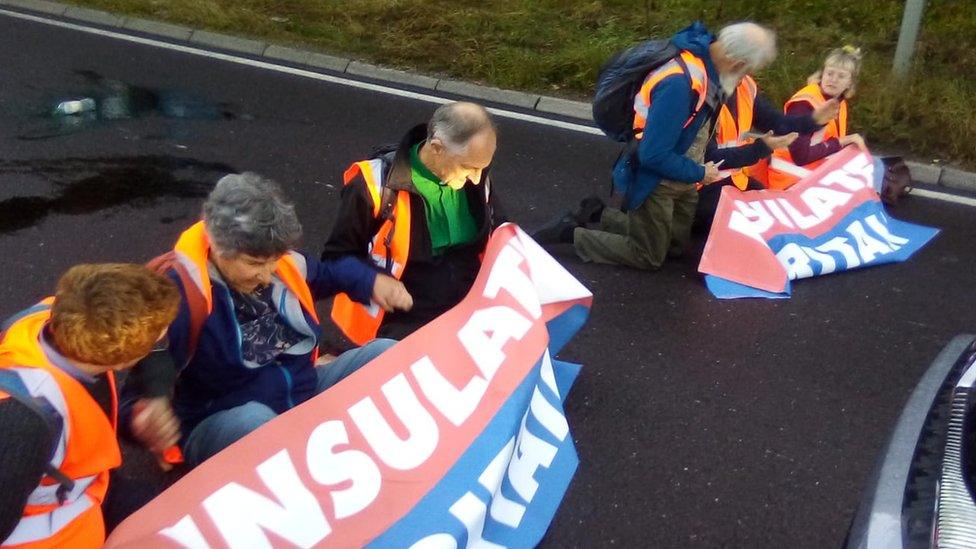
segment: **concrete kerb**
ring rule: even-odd
[[[939,185],[951,188],[976,192],[976,173],[969,172],[949,167],[945,167],[942,171],[941,177]]]
[[[121,28],[173,41],[185,42],[268,59],[287,62],[298,66],[344,74],[411,87],[438,91],[546,114],[553,114],[592,123],[591,107],[589,103],[496,88],[460,81],[437,78],[422,74],[377,66],[350,59],[233,36],[200,29],[195,29],[133,17],[121,17],[110,13],[44,0],[0,0],[0,6],[66,18],[107,27]],[[908,161],[912,179],[919,183],[930,184],[976,193],[976,174],[958,169]]]
[[[193,29],[181,26],[132,17],[133,18],[126,18],[123,24],[123,28],[129,30],[179,41],[188,41],[193,32]]]
[[[106,12],[82,7],[71,6],[64,12],[63,16],[68,18],[86,22],[106,27],[122,27],[125,18]]]

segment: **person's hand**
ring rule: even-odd
[[[855,145],[864,152],[867,153],[868,151],[866,144],[863,138],[860,134],[850,134],[840,138],[839,142],[842,147],[845,147],[852,144]]]
[[[717,163],[710,161],[704,164],[705,174],[701,182],[702,184],[707,185],[715,182],[722,178],[720,174],[719,168],[725,161],[721,160]]]
[[[134,436],[148,448],[155,453],[161,455],[165,450],[178,442],[180,435],[180,426],[179,421],[172,408],[168,397],[142,398],[134,404],[131,425],[131,430]]]
[[[767,147],[772,150],[780,149],[788,147],[794,141],[798,138],[798,132],[793,132],[783,135],[774,135],[772,131],[770,131],[760,137],[760,138]]]
[[[819,125],[823,125],[837,117],[839,114],[840,106],[840,102],[838,98],[832,98],[819,107],[814,110],[812,114],[813,120]]]
[[[381,274],[377,274],[374,284],[372,300],[379,306],[388,312],[399,310],[407,311],[411,309],[413,304],[412,297],[401,282],[389,276]]]

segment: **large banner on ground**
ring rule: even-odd
[[[198,548],[327,547],[531,547],[542,539],[579,462],[562,406],[580,366],[552,359],[586,320],[592,294],[514,224],[499,227],[489,242],[481,272],[464,301],[333,388],[282,415],[195,469],[115,530],[105,545],[110,548],[175,547]]]
[[[883,168],[867,154],[849,146],[835,155],[815,171],[785,191],[741,191],[732,186],[723,188],[720,202],[699,267],[711,292],[718,298],[758,297],[777,298],[791,296],[791,281],[845,270],[906,260],[936,235],[939,230],[897,220],[888,216],[875,189],[880,187]]]

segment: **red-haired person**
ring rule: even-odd
[[[135,264],[88,264],[73,267],[59,280],[55,294],[5,322],[0,348],[0,538],[2,547],[95,549],[104,543],[106,529],[102,507],[109,489],[109,472],[122,464],[117,435],[117,398],[114,373],[130,368],[153,351],[177,313],[180,295],[172,281]],[[173,444],[178,436],[178,425],[166,406],[160,410],[153,432],[135,428],[148,446],[161,449]]]

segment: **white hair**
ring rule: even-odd
[[[495,124],[486,109],[480,105],[468,102],[455,102],[442,105],[436,109],[428,124],[427,131],[427,142],[437,139],[453,154],[463,154],[471,138],[485,130],[495,131]]]
[[[730,60],[744,62],[748,72],[753,72],[768,66],[775,58],[777,54],[775,33],[771,30],[755,23],[749,22],[742,22],[726,26],[719,31],[718,42],[722,45],[725,54]]]

